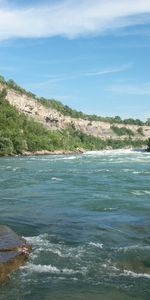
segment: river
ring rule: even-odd
[[[150,153],[140,151],[124,150],[108,151],[89,152],[79,155],[62,155],[0,158],[0,223],[8,225],[27,240],[32,246],[32,252],[27,263],[16,272],[11,275],[10,280],[0,288],[0,300],[107,300],[146,300],[150,299]]]

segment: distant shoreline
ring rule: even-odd
[[[28,151],[25,152],[19,155],[20,156],[30,156],[47,155],[64,155],[79,154],[83,154],[90,151],[90,152],[99,151],[106,151],[115,150],[113,151],[118,150],[131,150],[149,152],[147,148],[128,148],[124,147],[126,148],[112,149],[110,148],[98,150],[76,149],[78,150],[56,150],[52,151],[46,150]]]
[[[71,155],[83,154],[90,151],[90,152],[101,151],[106,151],[126,150],[132,150],[146,152],[146,153],[150,152],[150,150],[146,148],[128,148],[124,147],[126,148],[110,149],[92,150],[83,149],[71,150],[56,150],[52,151],[46,150],[28,151],[26,151],[21,154],[2,155],[0,155],[0,157],[21,157],[32,156],[49,155]]]
[[[22,156],[33,156],[38,155],[36,156],[41,155],[63,155],[78,154],[82,154],[86,151],[82,149],[77,149],[79,150],[56,150],[52,151],[44,150],[31,151],[27,151],[19,155]]]

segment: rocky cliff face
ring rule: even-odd
[[[87,134],[104,139],[112,138],[113,139],[123,139],[128,138],[128,135],[120,136],[114,133],[114,132],[111,128],[112,124],[108,123],[109,122],[93,121],[85,120],[62,115],[61,113],[53,109],[44,107],[38,101],[33,98],[26,95],[27,94],[22,94],[12,89],[7,89],[7,100],[20,111],[33,118],[37,121],[41,123],[46,127],[51,130],[64,129],[70,126]],[[139,134],[137,130],[138,130],[139,126],[135,125],[113,124],[115,126],[120,127],[125,127],[133,131],[134,135],[132,138],[134,140],[146,140],[150,135],[150,126],[142,126],[143,130],[143,136]],[[1,83],[0,85],[0,91],[4,87]]]

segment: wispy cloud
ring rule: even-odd
[[[112,85],[106,88],[107,91],[118,94],[126,94],[140,96],[149,96],[150,94],[150,83],[144,83],[142,84],[120,84]]]
[[[39,82],[32,83],[31,82],[30,87],[35,88],[39,88],[45,87],[49,85],[57,84],[58,82],[65,81],[69,82],[68,81],[77,79],[81,79],[88,76],[98,76],[109,75],[109,74],[122,72],[132,67],[132,64],[128,64],[117,67],[107,69],[103,69],[98,71],[92,72],[82,72],[67,74],[57,74],[53,75],[51,74],[47,74],[43,76],[45,79]]]
[[[32,3],[28,6],[14,6],[10,0],[5,1],[0,0],[0,38],[1,40],[13,38],[37,38],[41,37],[64,36],[68,38],[75,38],[79,36],[96,35],[104,34],[111,31],[129,26],[142,24],[150,22],[149,18],[150,10],[150,1],[148,0],[105,0],[74,0],[46,1],[41,1],[44,3],[36,5]]]
[[[131,68],[132,66],[132,64],[126,64],[128,65],[123,65],[119,67],[112,68],[100,70],[100,71],[91,72],[84,74],[87,76],[95,76],[108,75],[113,73],[117,73],[122,72],[126,70]]]
[[[36,89],[34,88],[44,88],[48,86],[53,86],[59,82],[63,81],[68,78],[64,76],[55,75],[53,76],[47,76],[49,77],[45,80],[39,81],[33,83],[27,84],[25,85],[29,85],[30,89],[32,88]]]

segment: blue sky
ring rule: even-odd
[[[150,115],[150,4],[150,0],[104,0],[58,0],[54,1],[18,0],[0,0],[0,73],[7,79],[12,78],[19,84],[39,96],[43,96],[49,98],[55,98],[59,100],[73,108],[89,113],[93,113],[106,116],[112,116],[119,115],[124,118],[132,117],[146,120]]]

